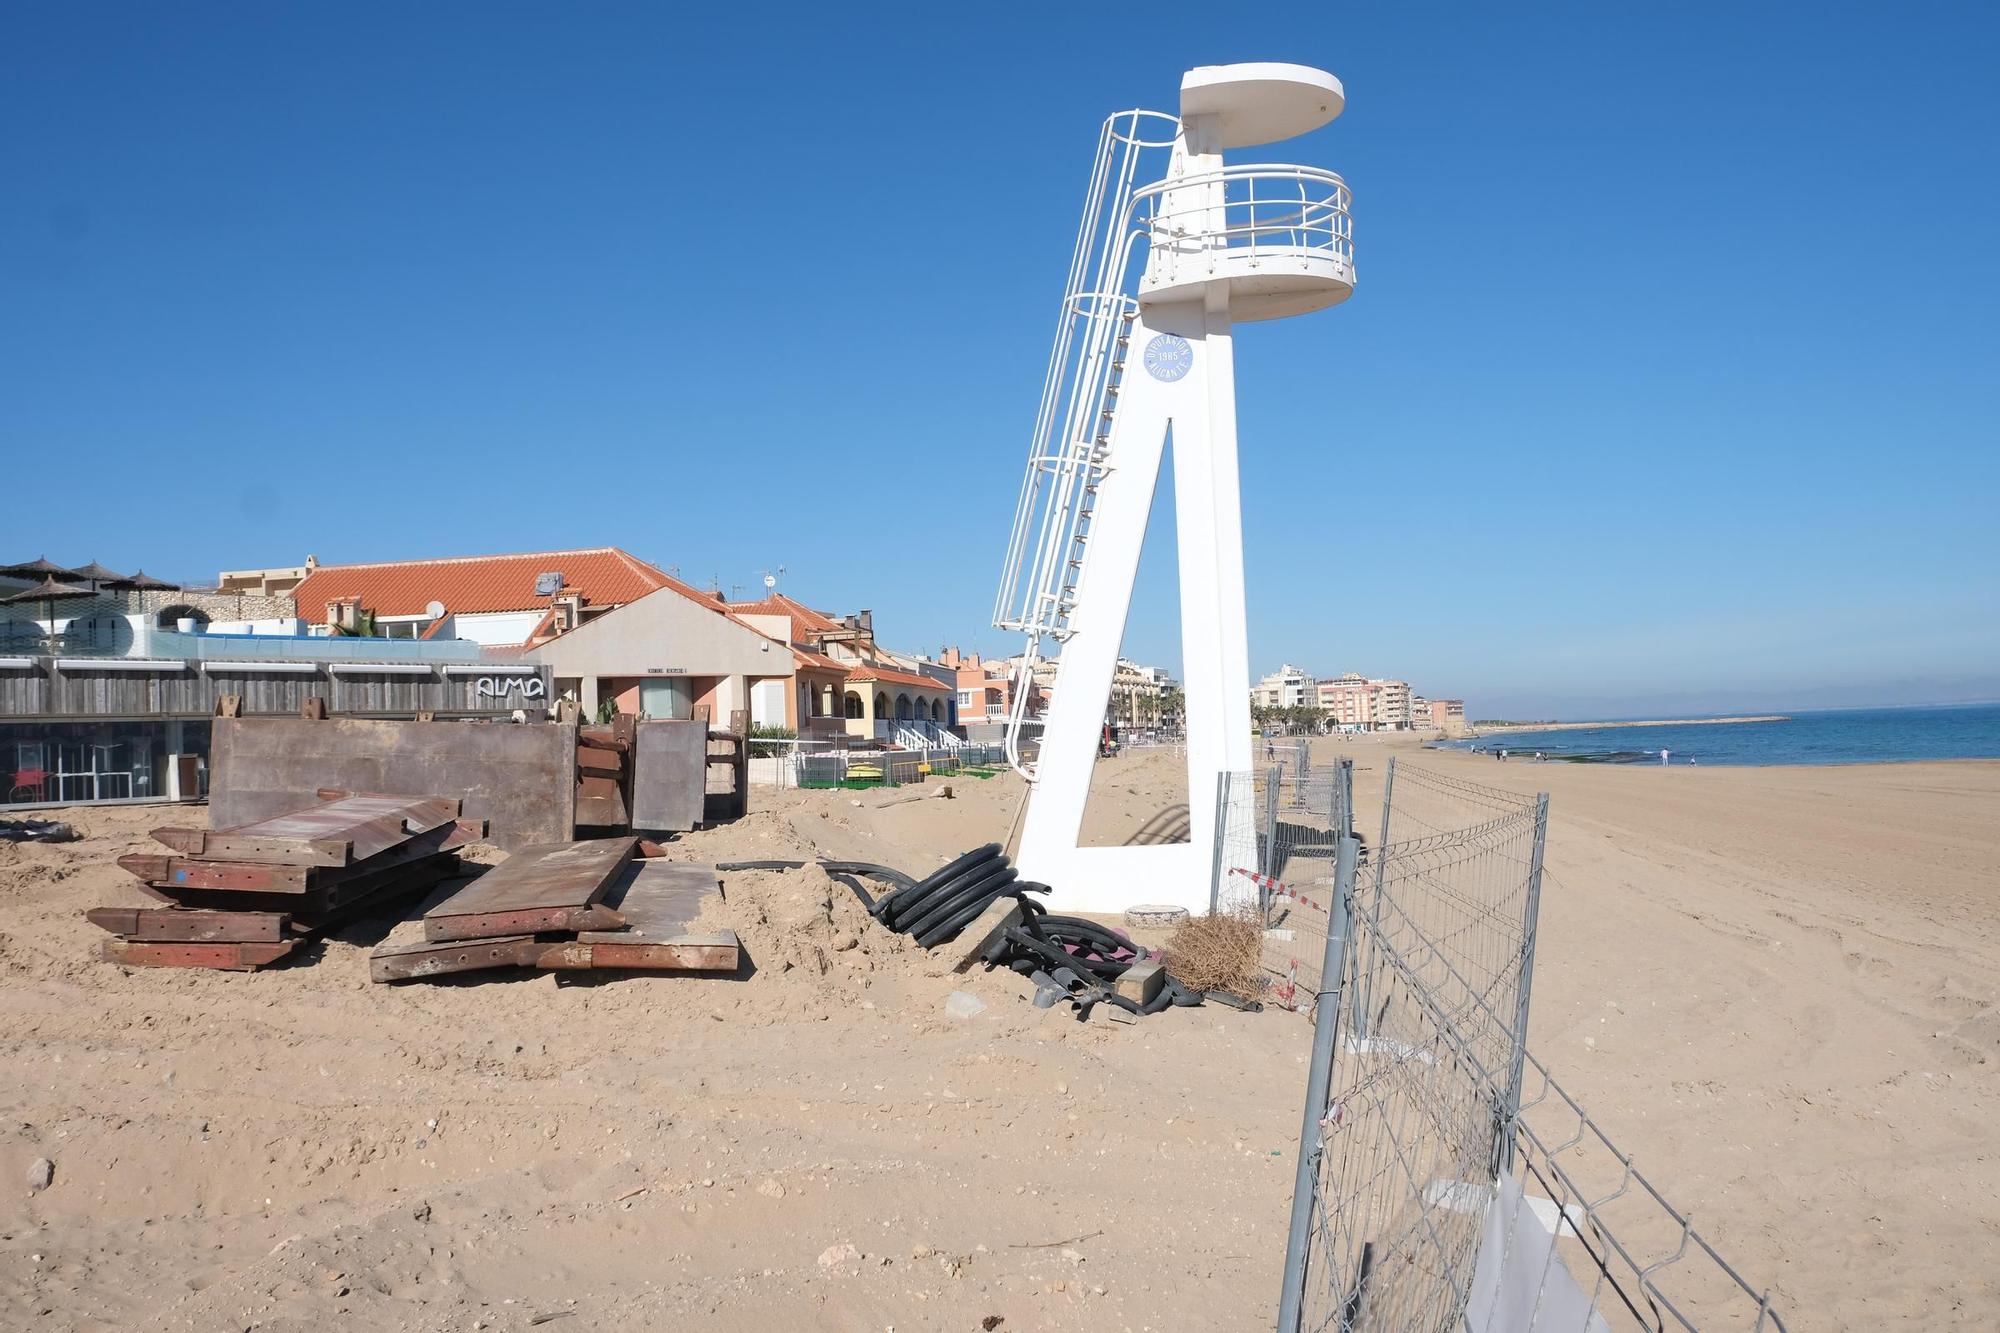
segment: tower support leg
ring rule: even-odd
[[[1070,910],[1115,911],[1142,901],[1206,910],[1219,832],[1234,840],[1250,827],[1247,783],[1234,786],[1245,809],[1225,811],[1226,829],[1216,826],[1217,773],[1251,768],[1248,663],[1231,326],[1224,291],[1211,300],[1146,306],[1132,327],[1128,362],[1112,427],[1108,474],[1099,490],[1081,567],[1071,635],[1061,650],[1018,859],[1023,877],[1052,885],[1052,904]],[[1090,782],[1161,462],[1170,438],[1174,468],[1186,726],[1190,841],[1180,845],[1078,847]]]

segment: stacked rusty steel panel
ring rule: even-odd
[[[162,828],[151,833],[170,853],[136,853],[120,858],[119,864],[138,878],[142,891],[163,907],[100,907],[85,916],[116,937],[104,942],[103,957],[123,964],[252,970],[283,958],[307,937],[428,888],[460,871],[456,850],[485,835],[484,821],[462,819],[457,799],[321,791],[322,804],[236,827],[213,830]]]
[[[734,931],[693,936],[688,927],[720,891],[714,868],[635,855],[644,844],[626,837],[525,847],[424,915],[424,941],[379,947],[371,956],[371,977],[381,983],[499,967],[580,970],[603,969],[734,973],[740,962],[740,946]]]
[[[609,725],[582,727],[577,731],[575,821],[578,830],[623,830],[630,826],[634,740],[638,719],[630,714],[618,714]]]

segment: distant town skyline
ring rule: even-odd
[[[1065,13],[1069,42],[1050,43],[1045,14],[795,15],[779,26],[746,12],[410,8],[364,24],[337,10],[129,9],[113,24],[75,7],[16,7],[0,19],[0,168],[14,187],[0,226],[9,299],[0,303],[0,439],[60,501],[10,509],[3,557],[87,558],[199,581],[224,568],[615,545],[724,590],[784,564],[787,590],[816,605],[875,608],[909,645],[1016,652],[987,621],[1097,122],[1116,107],[1172,105],[1181,68],[1278,54],[1331,67],[1347,84],[1347,114],[1295,150],[1353,185],[1358,292],[1339,314],[1239,334],[1241,446],[1252,661],[1385,662],[1414,682],[1446,682],[1480,714],[1623,717],[2000,698],[2000,545],[1991,538],[2000,257],[1985,235],[2000,199],[1987,54],[2000,42],[2000,10],[1941,6],[1891,25],[1871,6],[1631,11],[1559,3],[1527,12],[1301,11],[1277,53],[1206,10],[1138,29],[1112,11]],[[1124,652],[1181,671],[1165,535],[1148,552]],[[809,142],[825,133],[906,168],[871,179],[868,204],[802,229],[790,200],[839,197],[854,155]],[[768,165],[772,180],[718,212],[698,162]],[[939,534],[916,553],[881,549],[868,517],[922,513]],[[1864,69],[1869,96],[1829,98]]]

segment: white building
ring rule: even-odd
[[[1276,671],[1264,677],[1253,686],[1251,692],[1251,706],[1267,708],[1308,707],[1316,705],[1316,682],[1310,674],[1292,664],[1284,664]]]

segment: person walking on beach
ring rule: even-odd
[[[1670,750],[1663,748],[1659,751],[1660,757],[1660,762],[1662,766],[1667,766],[1669,763]]]

